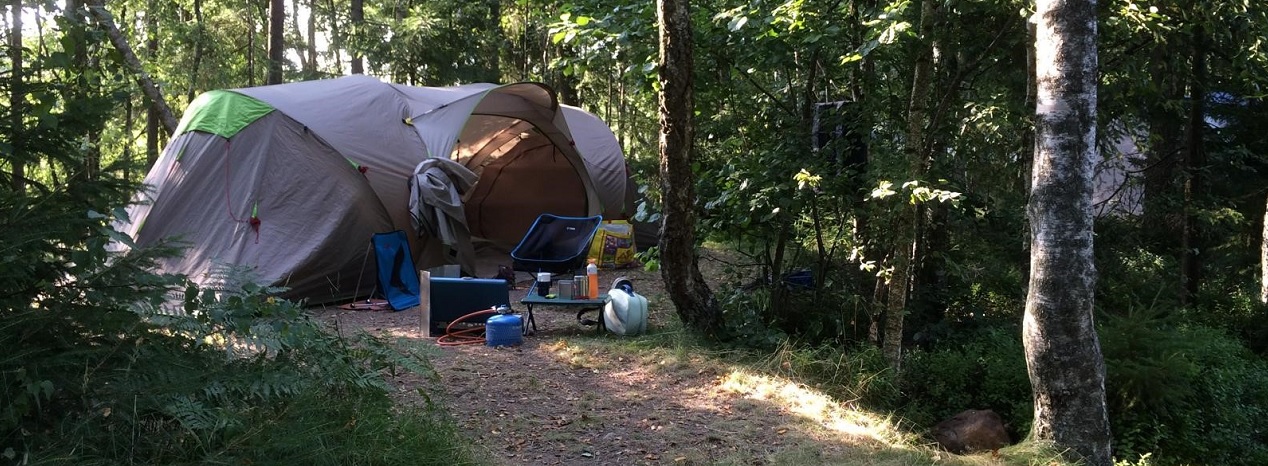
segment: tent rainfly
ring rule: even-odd
[[[375,78],[359,75],[336,79],[208,92],[191,102],[172,139],[145,179],[146,187],[122,228],[142,248],[170,238],[187,247],[184,254],[161,262],[161,271],[187,274],[193,282],[208,283],[217,267],[249,268],[260,282],[289,288],[287,297],[327,302],[368,295],[374,284],[374,263],[367,258],[372,234],[405,230],[417,265],[422,268],[457,262],[452,252],[464,249],[442,241],[417,224],[428,213],[410,210],[412,184],[432,168],[468,172],[477,181],[454,192],[463,213],[447,219],[489,250],[506,252],[521,238],[539,214],[613,216],[626,209],[628,175],[619,143],[605,123],[583,110],[558,104],[553,91],[539,83],[475,84],[443,88],[412,87],[382,82]],[[471,260],[462,260],[466,274],[491,276],[490,270],[475,270]],[[493,267],[510,259],[485,257],[478,267]]]

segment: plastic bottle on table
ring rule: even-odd
[[[598,288],[598,268],[595,259],[589,259],[586,269],[587,277],[587,289],[586,294],[589,299],[598,299],[599,295]]]

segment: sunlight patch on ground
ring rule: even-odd
[[[738,370],[734,370],[720,379],[720,389],[754,400],[759,400],[775,404],[791,412],[807,418],[825,429],[861,439],[871,440],[893,447],[904,446],[903,436],[888,419],[849,407],[825,395],[805,386],[782,379]]]

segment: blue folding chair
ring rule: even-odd
[[[534,272],[549,272],[553,274],[570,274],[577,271],[584,265],[591,242],[602,222],[602,216],[598,215],[590,217],[564,217],[551,214],[543,214],[538,217],[520,242],[511,252],[514,271]]]
[[[394,310],[399,311],[420,305],[420,283],[410,251],[406,234],[400,230],[388,233],[376,233],[372,239],[376,255],[379,290]]]

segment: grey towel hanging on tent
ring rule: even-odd
[[[456,161],[440,158],[428,158],[416,166],[410,182],[410,209],[413,225],[420,236],[426,235],[439,239],[447,249],[445,258],[458,264],[466,274],[475,275],[475,255],[466,221],[465,211],[461,199],[463,194],[470,190],[477,180],[476,174]]]

